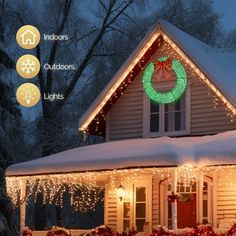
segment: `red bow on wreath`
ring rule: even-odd
[[[156,73],[159,72],[161,76],[158,78],[161,78],[163,74],[166,80],[170,80],[170,75],[168,71],[169,70],[171,69],[173,59],[169,57],[169,58],[164,61],[159,61],[158,59],[155,63],[154,61],[154,68]]]

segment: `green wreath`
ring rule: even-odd
[[[163,92],[155,90],[152,85],[152,78],[155,68],[154,62],[150,62],[146,68],[144,72],[143,79],[143,84],[144,90],[148,97],[153,101],[162,104],[167,104],[179,100],[185,91],[187,84],[187,76],[184,68],[178,60],[175,59],[171,60],[171,67],[174,72],[176,76],[176,86],[171,90],[167,92]],[[160,62],[164,62],[171,58],[168,57],[162,57],[157,60]]]

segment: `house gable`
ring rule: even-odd
[[[226,92],[227,97],[223,95],[223,92],[221,92],[221,86],[219,90],[219,88],[209,80],[205,73],[202,72],[197,65],[192,62],[194,59],[186,56],[190,53],[182,47],[178,46],[174,41],[175,39],[168,30],[166,30],[165,21],[164,23],[161,21],[151,34],[150,33],[140,44],[127,61],[121,68],[115,76],[104,90],[88,110],[82,117],[80,121],[80,130],[87,131],[91,133],[100,134],[105,134],[105,121],[107,112],[111,110],[111,109],[118,100],[125,92],[128,87],[132,86],[133,80],[137,78],[137,76],[147,64],[151,57],[159,50],[163,43],[167,43],[178,55],[182,61],[183,65],[191,68],[192,73],[194,72],[207,88],[209,90],[213,92],[214,96],[218,97],[220,101],[222,101],[225,107],[233,114],[235,114],[236,110],[231,98]],[[183,34],[186,34],[181,31]]]
[[[150,61],[160,57],[170,55],[170,56],[179,60],[185,68],[188,80],[188,88],[187,88],[189,108],[188,120],[189,130],[184,134],[193,136],[198,135],[213,134],[228,130],[236,129],[236,121],[231,121],[231,117],[224,104],[221,100],[217,98],[215,94],[199,77],[194,71],[172,47],[169,43],[164,42],[160,48],[154,54]],[[109,112],[107,118],[107,125],[106,140],[111,141],[124,139],[148,137],[147,132],[147,128],[144,123],[149,122],[147,115],[147,109],[148,104],[144,101],[149,101],[149,100],[144,92],[142,83],[143,71],[141,71],[133,82],[119,99],[112,107]]]

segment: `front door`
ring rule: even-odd
[[[186,201],[178,201],[177,206],[177,227],[180,228],[191,227],[195,227],[196,225],[196,194],[189,194],[189,196],[186,195]]]

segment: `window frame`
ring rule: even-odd
[[[191,92],[190,88],[192,84],[188,83],[185,93],[185,122],[186,122],[184,130],[172,131],[165,131],[165,106],[162,104],[159,105],[159,132],[150,132],[150,100],[144,92],[143,93],[143,137],[145,138],[150,137],[171,136],[178,136],[190,134],[190,110],[191,96]],[[172,83],[166,83],[162,85],[159,86],[164,88],[166,87],[170,87]]]
[[[123,232],[124,224],[124,202],[129,202],[130,204],[130,218],[129,216],[130,224],[130,228],[135,227],[136,223],[136,188],[141,187],[145,187],[146,191],[145,208],[146,206],[145,213],[145,221],[149,222],[148,228],[151,233],[152,221],[152,178],[151,174],[146,176],[142,176],[138,177],[137,178],[135,182],[132,181],[125,184],[124,185],[124,189],[125,187],[126,194],[125,198],[121,201],[117,198],[117,230],[119,233]],[[143,230],[142,232],[139,232],[135,235],[140,236],[144,235],[144,234]]]

